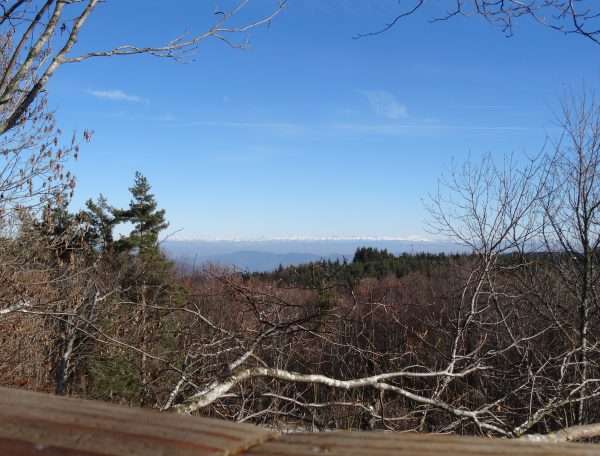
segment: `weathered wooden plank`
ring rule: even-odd
[[[546,444],[514,440],[473,438],[421,434],[369,432],[359,433],[340,432],[313,434],[306,433],[281,435],[253,426],[197,417],[188,417],[103,403],[0,388],[0,456],[191,456],[222,455],[271,456],[363,456],[367,455],[380,456],[501,456],[600,456],[600,446],[576,444]]]
[[[53,455],[58,454],[90,456],[94,455],[129,456],[164,456],[168,455],[187,456],[220,455],[238,454],[243,450],[275,436],[272,432],[250,425],[241,425],[224,421],[195,417],[187,417],[82,400],[0,388],[0,455]]]
[[[33,455],[42,456],[105,456],[101,453],[93,452],[93,453],[80,450],[69,449],[32,443],[19,440],[0,438],[0,454],[14,456],[29,456]]]
[[[242,453],[245,456],[372,456],[477,456],[600,456],[600,446],[579,444],[542,444],[516,440],[475,438],[421,434],[369,432],[356,433],[342,432],[313,434],[289,434],[262,444]]]

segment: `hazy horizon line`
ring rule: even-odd
[[[263,237],[205,237],[201,236],[179,237],[169,237],[163,241],[172,242],[190,242],[194,241],[201,242],[230,242],[234,243],[251,242],[307,242],[330,241],[370,241],[374,242],[378,241],[417,242],[451,242],[447,240],[436,239],[419,235],[409,236],[285,236]]]

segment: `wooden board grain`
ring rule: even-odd
[[[197,417],[188,417],[167,413],[125,407],[99,402],[0,388],[0,456],[191,456],[224,455],[268,456],[516,456],[600,456],[600,445],[538,443],[518,440],[473,438],[409,433],[358,432],[304,433],[280,435],[255,426]]]
[[[236,424],[225,421],[194,417],[189,417],[112,405],[103,403],[0,388],[0,455],[59,455],[158,456],[176,455],[180,456],[233,455],[275,436],[272,432],[254,426]]]
[[[579,444],[543,444],[516,440],[476,438],[407,433],[367,432],[330,432],[332,433],[292,434],[283,435],[279,439],[267,442],[242,453],[246,456],[445,456],[600,456],[600,446]]]

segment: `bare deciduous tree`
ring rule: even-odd
[[[98,0],[0,0],[0,36],[12,46],[4,49],[4,70],[0,78],[0,105],[3,111],[0,127],[1,135],[21,124],[37,98],[45,89],[49,80],[62,65],[81,62],[91,58],[145,54],[178,60],[197,47],[202,41],[212,38],[219,39],[234,47],[244,47],[246,35],[250,30],[269,23],[285,7],[285,0],[280,0],[267,15],[239,25],[232,25],[232,19],[240,14],[251,0],[241,0],[229,10],[215,11],[215,22],[206,30],[176,37],[171,41],[153,46],[140,46],[133,44],[124,44],[114,48],[73,54],[73,50],[88,19],[99,6],[118,8],[117,2],[102,2]]]
[[[576,358],[576,368],[581,384],[578,394],[580,398],[577,420],[579,425],[588,422],[589,401],[585,400],[590,394],[597,394],[600,380],[595,378],[599,372],[596,350],[597,336],[593,329],[598,317],[600,274],[599,267],[600,229],[600,109],[593,93],[579,97],[570,96],[563,102],[560,120],[563,136],[556,146],[556,152],[551,161],[550,170],[549,188],[541,202],[544,219],[542,234],[546,251],[554,257],[552,263],[574,305],[570,315],[572,323],[568,326],[573,332],[573,354]]]
[[[600,45],[599,10],[597,4],[592,0],[454,0],[447,2],[448,6],[443,9],[439,4],[434,7],[442,10],[432,18],[431,22],[445,21],[458,16],[474,17],[480,17],[498,28],[509,37],[513,34],[515,25],[519,20],[530,19],[544,27],[564,34],[582,36]],[[359,34],[356,38],[378,35],[384,33],[394,27],[403,19],[426,7],[430,2],[426,0],[413,0],[406,2],[398,2],[402,8],[408,2],[409,6],[392,18],[390,22],[376,31]]]
[[[118,3],[93,0],[0,0],[0,244],[5,241],[11,245],[3,249],[3,253],[14,252],[12,247],[15,237],[22,235],[22,224],[37,216],[30,210],[37,208],[62,206],[70,197],[75,186],[75,178],[65,167],[66,162],[79,154],[78,138],[74,135],[70,141],[63,143],[61,131],[56,125],[53,113],[48,109],[46,87],[50,79],[62,65],[81,62],[93,58],[144,54],[177,60],[187,57],[203,41],[212,38],[221,40],[233,47],[245,47],[248,31],[267,24],[285,8],[285,0],[274,2],[271,10],[263,16],[239,22],[250,0],[240,0],[230,8],[214,12],[214,21],[208,29],[178,36],[171,41],[153,46],[138,46],[134,44],[124,44],[117,47],[76,54],[74,50],[87,21],[98,7],[119,7]],[[36,263],[21,254],[1,260],[0,274],[18,287],[21,276],[14,282],[16,271]],[[10,299],[0,304],[0,318],[25,309],[32,305],[30,298],[16,292],[16,288],[11,288]],[[91,131],[83,131],[83,140],[90,140]]]
[[[212,297],[224,292],[233,313],[245,316],[239,323],[220,318],[220,307],[207,298],[205,304],[176,310],[189,314],[207,340],[194,342],[192,334],[180,374],[172,378],[173,386],[161,408],[189,413],[204,409],[239,420],[256,419],[267,416],[308,421],[319,429],[340,425],[335,415],[325,410],[349,409],[369,417],[367,422],[389,429],[472,432],[553,441],[589,438],[597,435],[600,399],[597,284],[598,245],[597,212],[600,208],[598,187],[600,122],[596,105],[591,99],[577,99],[565,107],[561,117],[564,134],[551,153],[528,159],[512,156],[499,163],[487,155],[481,163],[464,165],[443,182],[431,205],[432,220],[439,232],[469,247],[472,253],[461,260],[454,272],[463,283],[427,316],[424,303],[407,311],[395,296],[351,288],[346,291],[347,307],[338,301],[317,308],[309,295],[299,301],[292,299],[289,289],[260,291],[227,276],[217,279],[226,287],[219,292],[205,290]],[[304,346],[318,347],[318,359]]]

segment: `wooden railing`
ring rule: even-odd
[[[254,426],[204,418],[183,416],[118,406],[99,402],[60,397],[23,391],[0,388],[0,456],[194,456],[217,455],[276,456],[354,456],[363,455],[386,456],[473,456],[477,455],[542,456],[600,456],[600,446],[569,443],[565,444],[536,443],[516,440],[472,438],[421,434],[348,432],[280,434]]]

